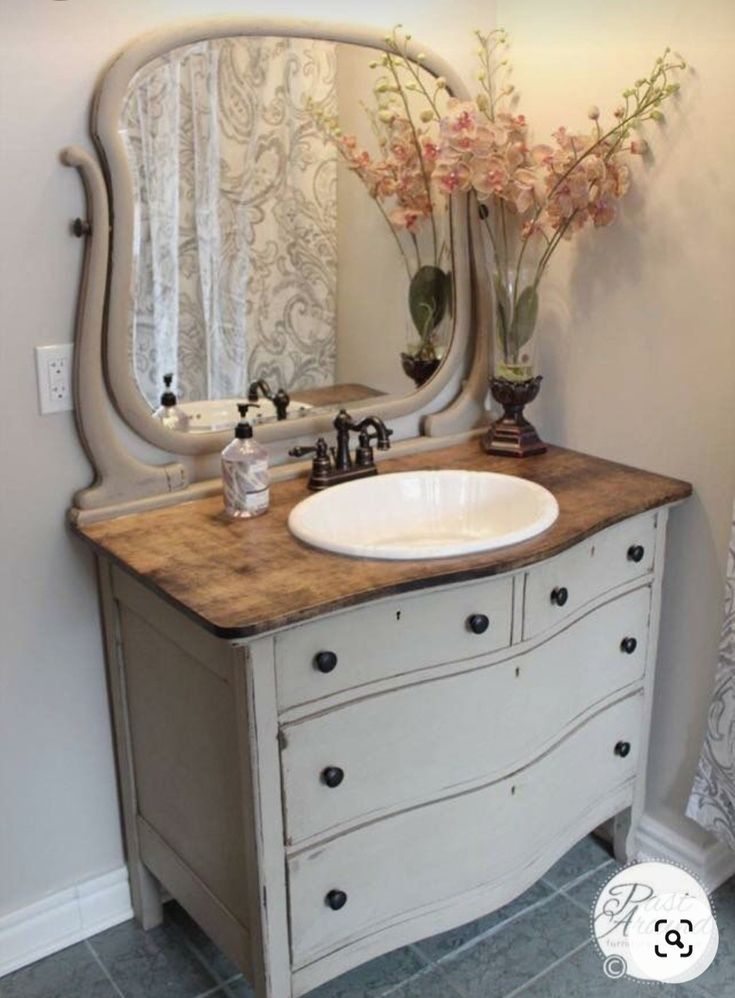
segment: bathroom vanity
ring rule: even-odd
[[[219,496],[76,528],[97,553],[135,913],[147,927],[161,919],[160,885],[176,898],[244,972],[262,998],[298,996],[371,957],[485,914],[527,889],[580,837],[614,816],[616,851],[627,857],[641,816],[668,507],[690,494],[687,484],[560,449],[520,463],[486,457],[477,441],[384,462],[381,471],[463,467],[522,475],[554,491],[561,515],[548,531],[518,545],[461,558],[393,562],[348,558],[311,549],[288,534],[286,515],[305,494],[304,478],[276,484],[269,515],[252,521],[225,521]]]
[[[76,145],[63,151],[63,162],[80,170],[88,214],[70,229],[86,239],[75,349],[74,397],[79,437],[94,470],[93,482],[75,494],[69,516],[72,529],[94,549],[99,579],[133,908],[144,928],[160,922],[162,890],[176,899],[245,973],[260,998],[293,998],[377,955],[488,913],[524,891],[582,836],[612,818],[617,855],[632,857],[642,814],[668,509],[691,493],[688,484],[557,448],[521,461],[483,454],[479,439],[487,425],[489,317],[477,210],[465,195],[454,196],[439,220],[446,225],[453,308],[441,365],[414,391],[399,370],[408,280],[392,235],[375,238],[369,198],[349,174],[335,183],[350,236],[338,269],[349,317],[326,346],[301,335],[334,304],[319,277],[336,250],[336,227],[311,240],[314,204],[300,221],[287,164],[295,162],[307,127],[312,165],[320,163],[308,86],[342,80],[348,93],[372,92],[371,61],[391,45],[384,32],[343,25],[233,17],[161,28],[131,43],[106,69],[95,97],[91,126],[99,157]],[[235,207],[273,198],[264,219],[286,209],[280,239],[267,245],[295,293],[280,316],[258,310],[259,279],[237,285],[258,328],[244,355],[231,350],[227,368],[245,385],[277,369],[278,383],[299,399],[310,387],[335,393],[296,419],[263,420],[256,437],[270,449],[271,510],[255,520],[228,521],[223,512],[219,455],[231,432],[178,432],[152,417],[158,364],[184,346],[187,378],[216,383],[210,355],[220,333],[192,306],[181,326],[176,274],[186,285],[200,249],[205,261],[220,257],[190,219],[215,218],[220,204],[201,215],[188,200],[173,211],[140,190],[140,152],[169,133],[174,139],[151,160],[164,179],[196,160],[186,143],[221,126],[223,137],[243,139],[234,159],[248,169],[212,191],[230,200],[223,217],[239,219]],[[496,550],[423,560],[358,559],[310,547],[288,532],[288,514],[307,494],[308,463],[288,464],[287,452],[303,454],[332,426],[347,383],[374,386],[350,400],[350,425],[389,425],[392,445],[375,482],[391,471],[468,470],[517,475],[548,489],[558,519],[541,534]],[[200,131],[178,117],[180,81],[217,83],[223,114]],[[469,97],[459,74],[417,40],[407,40],[405,55],[460,100]],[[171,280],[152,288],[153,214],[161,208],[184,227],[165,249]],[[356,332],[363,362],[325,386],[307,383],[329,355],[350,353]],[[284,95],[297,121],[284,135],[253,136],[252,129],[282,120],[248,112]],[[158,129],[165,107],[145,119],[146,92],[171,105],[173,128]],[[281,174],[247,151],[282,148]],[[279,74],[271,94],[261,93],[260,63]],[[252,226],[228,229],[227,246],[239,246]],[[182,107],[212,107],[212,101],[184,100]],[[369,515],[389,516],[377,501]],[[332,177],[328,155],[318,168]],[[272,360],[256,361],[268,344]],[[271,344],[273,328],[287,337]]]

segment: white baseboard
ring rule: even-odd
[[[735,874],[735,852],[718,842],[708,833],[698,828],[687,819],[672,815],[672,820],[665,821],[644,814],[639,827],[635,850],[637,859],[661,859],[680,864],[696,876],[709,893]]]
[[[132,917],[132,911],[127,868],[123,867],[109,873],[66,889],[42,900],[0,918],[0,977]]]

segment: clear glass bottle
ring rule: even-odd
[[[253,438],[252,426],[246,420],[248,408],[255,407],[253,403],[240,403],[238,407],[241,418],[235,429],[235,439],[222,451],[221,460],[225,510],[228,516],[235,518],[250,518],[261,515],[267,511],[269,503],[268,451]]]
[[[174,374],[167,374],[163,376],[165,388],[160,400],[161,404],[153,414],[166,428],[182,431],[188,431],[190,418],[177,404],[177,398],[171,389]]]

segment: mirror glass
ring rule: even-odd
[[[376,106],[376,50],[348,44],[302,38],[241,36],[206,40],[175,49],[141,67],[128,87],[119,125],[129,162],[135,198],[134,257],[128,324],[129,357],[135,380],[153,414],[159,409],[166,375],[172,375],[172,392],[158,417],[189,433],[230,427],[238,418],[236,403],[258,394],[260,409],[249,414],[256,420],[297,419],[314,410],[410,393],[434,372],[447,349],[451,333],[450,229],[448,208],[426,189],[427,178],[414,168],[412,198],[429,197],[434,212],[416,221],[398,190],[389,197],[374,197],[374,174],[360,170],[360,164],[380,165],[384,182],[406,183],[407,171],[391,173],[388,165],[412,154],[413,137],[393,130],[388,142]],[[421,270],[426,287],[409,301],[410,280]],[[434,302],[428,324],[422,324],[426,301]],[[437,274],[447,282],[437,292]]]

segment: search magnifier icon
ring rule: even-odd
[[[666,931],[664,938],[668,945],[676,946],[681,949],[684,949],[684,945],[679,930],[675,929],[670,929]]]

